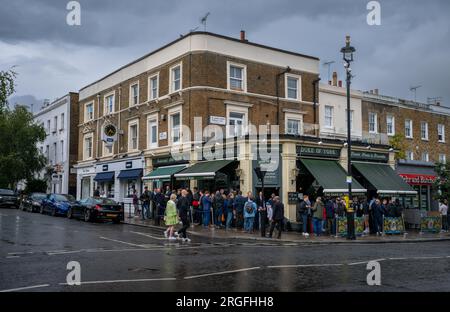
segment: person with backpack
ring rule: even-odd
[[[276,226],[278,233],[277,239],[281,239],[281,233],[283,228],[284,212],[284,204],[283,204],[278,196],[275,196],[273,200],[273,214],[271,217],[272,220],[269,233],[269,238],[272,238],[273,232]]]
[[[253,202],[253,197],[251,193],[252,192],[249,192],[247,198],[247,202],[245,203],[244,210],[244,232],[249,233],[253,233],[253,224],[256,212],[257,206],[256,208],[256,203]]]

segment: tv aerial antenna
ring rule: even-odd
[[[331,77],[330,78],[331,72],[331,65],[335,63],[335,61],[327,61],[323,63],[323,66],[326,66],[328,71],[328,77],[327,81],[330,81]]]
[[[208,12],[200,19],[200,23],[204,26],[204,30],[206,33],[207,25],[207,20],[210,14],[210,12]]]
[[[414,102],[417,102],[417,89],[421,88],[423,86],[419,85],[417,86],[410,87],[410,91],[414,93]]]

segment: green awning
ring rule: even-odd
[[[389,165],[385,164],[366,163],[358,162],[353,162],[354,167],[369,183],[376,190],[379,195],[413,195],[417,194],[402,178],[395,173],[395,172]]]
[[[301,161],[310,173],[312,174],[319,184],[319,185],[323,187],[323,193],[326,195],[330,195],[339,196],[342,194],[348,194],[347,174],[345,170],[341,167],[337,161],[326,160],[308,159],[301,159]],[[368,191],[362,187],[357,181],[353,179],[352,184],[352,194],[364,194]]]
[[[162,180],[162,181],[166,180],[170,180],[171,176],[176,173],[181,171],[186,168],[187,165],[178,165],[174,166],[158,167],[150,173],[143,177],[143,180]]]
[[[235,161],[233,160],[216,160],[214,161],[205,161],[197,163],[174,175],[178,179],[212,179],[216,176],[216,172],[220,170]]]

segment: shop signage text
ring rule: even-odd
[[[163,132],[159,133],[159,140],[166,140],[167,138],[167,132]]]
[[[399,176],[403,178],[405,182],[411,185],[433,185],[437,178],[438,177],[430,175],[412,174],[399,174]]]
[[[128,169],[132,168],[132,163],[133,162],[130,161],[126,162],[125,166],[127,170]]]
[[[102,171],[108,171],[108,167],[110,166],[107,165],[103,165],[102,167]]]
[[[351,158],[355,160],[371,161],[378,162],[382,162],[387,163],[389,159],[389,154],[371,152],[359,151],[352,151],[351,154]]]
[[[327,148],[317,147],[299,146],[298,144],[297,149],[297,155],[301,157],[304,156],[309,156],[325,158],[336,158],[336,159],[340,157],[340,150],[338,149],[333,149]]]

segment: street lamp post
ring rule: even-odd
[[[350,45],[350,36],[346,36],[346,46],[341,49],[341,53],[343,54],[343,59],[345,62],[346,76],[347,98],[347,147],[348,151],[347,155],[348,161],[347,165],[348,167],[348,175],[347,179],[348,187],[348,198],[349,196],[347,211],[347,239],[356,239],[355,232],[354,216],[354,212],[352,206],[352,178],[351,155],[351,118],[350,95],[351,78],[352,78],[350,63],[353,62],[353,53],[356,51],[355,48]]]

